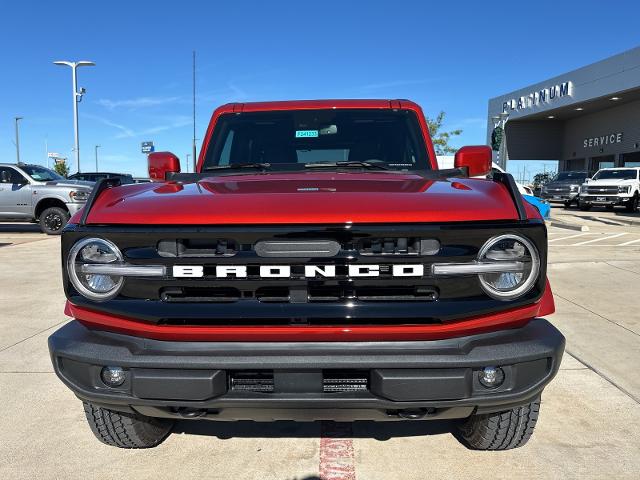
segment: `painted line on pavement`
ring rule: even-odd
[[[586,233],[581,233],[563,237],[555,238],[548,241],[548,243],[554,242],[556,241],[565,240],[582,236],[590,234],[585,232]]]
[[[625,232],[621,233],[609,236],[604,236],[590,240],[585,241],[574,244],[573,246],[578,246],[585,245],[597,242],[604,240],[609,240],[620,237],[627,234],[628,233]]]
[[[618,245],[616,246],[625,246],[634,244],[640,242],[640,239],[636,239],[636,240],[629,241]]]
[[[352,438],[353,434],[351,423],[339,423],[327,421],[322,421],[321,424],[319,475],[320,480],[356,480],[354,447]]]

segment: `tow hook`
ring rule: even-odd
[[[175,412],[183,418],[188,419],[192,419],[201,417],[207,414],[207,410],[205,409],[184,408],[180,408]]]
[[[404,419],[411,420],[418,420],[423,418],[428,415],[435,413],[435,409],[431,408],[419,408],[417,409],[411,409],[399,410],[397,413],[398,416]]]

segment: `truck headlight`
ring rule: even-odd
[[[98,238],[87,238],[77,242],[70,251],[67,261],[67,268],[70,281],[78,292],[89,299],[97,301],[105,301],[117,295],[123,284],[123,275],[94,273],[100,271],[100,267],[96,269],[96,265],[106,267],[123,263],[123,256],[117,246],[110,241]]]
[[[570,185],[570,192],[573,193],[578,192],[580,188],[579,185]]]
[[[69,194],[70,199],[75,202],[85,202],[87,201],[90,194],[90,192],[83,190],[79,190],[75,191],[70,191]]]
[[[494,237],[485,243],[478,255],[478,262],[482,264],[489,263],[495,265],[495,272],[491,272],[480,274],[479,278],[482,288],[489,296],[501,300],[510,300],[522,296],[530,290],[538,278],[540,270],[540,258],[536,248],[529,240],[518,235],[507,234]],[[505,267],[501,269],[501,264]]]
[[[623,193],[627,194],[630,193],[631,187],[630,185],[625,185],[627,186],[618,186],[618,193]]]

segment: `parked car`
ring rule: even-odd
[[[581,185],[590,177],[589,172],[585,171],[566,171],[557,173],[552,180],[541,187],[541,197],[551,203],[562,203],[565,208],[569,208],[574,202],[577,205]]]
[[[96,182],[102,179],[107,178],[120,178],[123,184],[134,183],[134,180],[131,174],[116,173],[108,172],[80,172],[68,176],[69,179],[87,181]]]
[[[579,208],[584,211],[590,210],[594,206],[603,206],[612,211],[615,206],[624,206],[628,212],[637,212],[639,208],[640,194],[640,167],[623,167],[621,168],[607,168],[599,170],[591,179],[587,179],[585,183],[581,186],[578,200]]]
[[[546,220],[550,219],[550,215],[551,209],[550,205],[548,201],[540,198],[533,195],[527,195],[522,195],[524,200],[536,207],[540,213],[542,217]]]
[[[517,188],[518,186],[518,191],[523,195],[527,195],[534,196],[534,194],[533,190],[529,187],[522,184],[518,182],[516,182]],[[492,175],[497,172],[506,173],[507,173],[504,169],[497,164],[496,163],[492,163],[491,174]]]
[[[37,165],[0,163],[0,220],[27,221],[38,222],[43,232],[49,234],[60,234],[70,217],[83,207],[88,198],[94,184],[90,182],[66,179],[50,169]]]
[[[195,173],[180,173],[180,160],[170,152],[154,152],[148,156],[149,174],[155,183],[124,186],[97,184],[91,203],[64,231],[61,244],[66,313],[74,318],[48,338],[51,357],[57,376],[81,399],[88,423],[99,441],[122,448],[156,447],[171,431],[174,420],[366,419],[384,421],[454,419],[464,443],[475,450],[503,450],[523,446],[534,432],[544,388],[557,373],[566,343],[562,334],[543,317],[554,312],[554,301],[546,274],[547,231],[539,212],[523,200],[511,175],[497,172],[489,179],[491,148],[484,145],[459,148],[452,169],[440,171],[421,107],[407,100],[320,100],[310,101],[227,104],[214,111]]]

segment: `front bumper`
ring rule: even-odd
[[[551,203],[557,203],[572,202],[576,200],[579,194],[579,193],[575,192],[571,193],[548,193],[542,192],[540,197]]]
[[[586,205],[625,205],[629,202],[633,200],[633,196],[626,196],[618,195],[620,196],[606,195],[590,195],[580,194],[579,199],[579,203]]]
[[[504,410],[526,403],[537,397],[557,372],[564,349],[565,339],[559,331],[544,319],[533,319],[525,327],[444,340],[391,342],[194,342],[160,341],[88,329],[75,320],[67,324],[49,337],[49,349],[56,374],[81,399],[117,410],[132,411],[159,417],[204,417],[219,420],[253,419],[258,420],[296,419],[309,420],[402,419],[409,412],[422,418],[463,418],[475,413],[485,413]],[[230,378],[249,372],[260,372],[273,378],[273,391],[269,393],[234,389]],[[326,378],[353,373],[367,378],[366,389],[326,393],[323,384]],[[500,366],[505,374],[504,384],[494,389],[483,387],[478,380],[479,372],[484,366]],[[127,375],[123,386],[115,388],[106,387],[100,379],[101,368],[106,365],[124,367]]]

